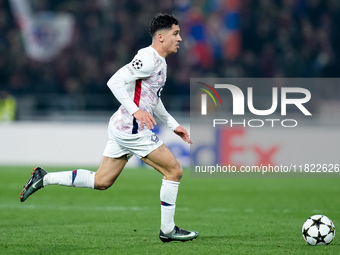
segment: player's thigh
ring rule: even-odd
[[[106,189],[110,187],[113,184],[120,174],[125,166],[127,162],[127,156],[125,155],[118,158],[112,158],[105,156],[103,156],[101,163],[96,173],[95,180],[95,188],[98,189]]]
[[[178,181],[181,179],[183,172],[180,163],[166,145],[163,144],[154,150],[145,157],[142,158],[143,161],[157,170],[162,174],[164,175],[165,179],[176,181]]]

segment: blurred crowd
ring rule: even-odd
[[[340,77],[340,0],[261,0],[257,1],[247,0],[164,0],[160,1],[128,0],[61,0],[57,1],[41,0],[31,0],[34,11],[45,10],[70,13],[74,16],[76,24],[72,42],[54,60],[47,62],[40,62],[28,58],[25,53],[19,28],[15,21],[7,0],[0,0],[0,88],[16,95],[51,93],[68,95],[91,94],[111,94],[105,84],[113,73],[132,59],[138,49],[150,45],[151,39],[148,33],[148,27],[151,17],[160,12],[174,13],[180,20],[181,34],[183,39],[178,54],[168,57],[168,80],[164,94],[172,96],[189,94],[190,77]],[[336,86],[324,95],[340,98],[340,90]]]

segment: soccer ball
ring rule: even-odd
[[[333,223],[327,216],[321,215],[313,215],[306,220],[302,227],[302,235],[305,241],[310,245],[327,245],[331,243],[334,238],[335,234],[335,227]]]

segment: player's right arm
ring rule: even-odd
[[[153,129],[153,124],[157,125],[156,124],[155,119],[148,113],[139,109],[137,105],[134,102],[131,96],[134,92],[135,86],[128,87],[127,84],[135,84],[134,82],[139,79],[145,78],[149,76],[153,70],[154,66],[153,60],[152,62],[147,55],[139,52],[130,63],[126,65],[121,68],[111,77],[107,83],[108,86],[118,101],[125,107],[127,111],[137,119],[140,123],[142,128],[144,128],[144,123],[149,129]],[[136,66],[136,62],[142,65]]]
[[[190,144],[192,144],[188,133],[186,129],[181,126],[180,125],[167,111],[164,106],[161,99],[160,99],[158,104],[155,109],[155,115],[165,124],[176,134],[181,137],[184,141]]]
[[[133,115],[136,119],[140,121],[142,129],[144,128],[144,124],[146,125],[148,129],[154,129],[154,125],[156,125],[157,124],[155,120],[152,115],[151,116],[148,112],[138,109]]]

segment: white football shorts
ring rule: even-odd
[[[154,150],[163,144],[163,141],[154,133],[150,129],[145,129],[136,134],[128,134],[124,132],[118,130],[112,126],[110,121],[108,129],[108,139],[109,139],[107,143],[104,151],[103,156],[114,158],[118,158],[124,155],[127,155],[128,159],[135,155],[139,158],[145,157]]]

